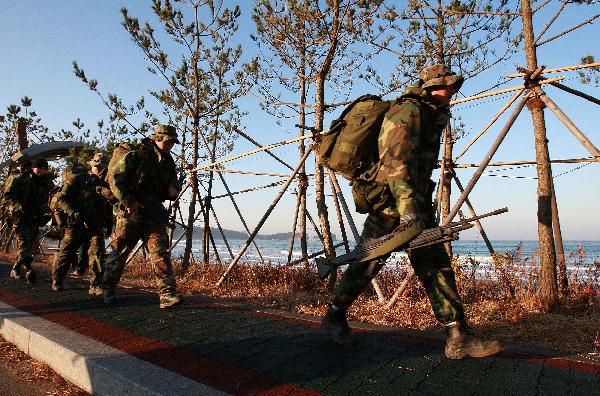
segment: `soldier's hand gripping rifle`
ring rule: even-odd
[[[183,228],[188,229],[187,225],[181,223],[170,217],[170,212],[161,205],[152,204],[142,201],[140,201],[138,209],[139,213],[150,218],[159,224],[163,225],[171,229],[175,229],[177,224]]]
[[[503,208],[470,218],[466,218],[456,222],[452,222],[447,225],[430,228],[418,232],[419,227],[401,226],[394,231],[379,238],[373,239],[361,244],[358,244],[352,252],[336,257],[331,260],[324,258],[315,258],[320,278],[325,279],[333,269],[345,264],[370,261],[386,255],[399,249],[403,249],[407,252],[417,249],[457,240],[459,239],[459,233],[474,226],[473,222],[482,218],[500,214],[507,212],[508,208]]]

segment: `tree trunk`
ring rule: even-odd
[[[451,184],[452,178],[447,176],[451,174],[452,170],[452,163],[453,139],[449,122],[444,129],[444,142],[442,160],[445,161],[445,166],[441,167],[444,170],[445,174],[440,178],[442,182],[441,203],[441,219],[445,219],[450,212],[450,208]],[[447,242],[443,246],[451,258],[453,254],[451,242]]]
[[[324,172],[323,168],[319,163],[319,154],[315,150],[315,190],[317,210],[321,227],[321,231],[323,238],[323,242],[325,253],[327,257],[334,257],[335,255],[328,216],[328,211],[325,198]],[[315,101],[316,102],[315,117],[315,127],[317,131],[322,131],[324,112],[324,82],[325,78],[322,75],[317,78],[317,85]]]
[[[198,181],[197,172],[192,172],[190,176],[191,196],[188,211],[188,218],[186,234],[186,241],[184,253],[182,261],[182,272],[186,272],[188,270],[190,263],[190,259],[192,252],[195,211],[196,202],[198,198]],[[192,147],[192,166],[193,168],[197,167],[199,148],[199,120],[196,115],[194,118],[194,125]]]
[[[302,256],[305,268],[308,269],[309,266],[306,227],[306,186],[301,181],[300,185],[298,198],[300,202],[299,214],[300,218],[300,241]],[[304,59],[303,57],[302,68],[303,74],[302,74],[300,87],[301,89],[301,96],[300,101],[301,105],[300,110],[300,125],[305,125],[306,119],[306,110],[304,106],[306,103],[306,80],[304,77]],[[300,159],[305,155],[305,144],[303,139],[299,143]],[[306,175],[306,167],[303,163],[300,172],[304,178]],[[300,136],[304,136],[304,128],[300,128]],[[307,185],[309,180],[305,179]]]
[[[560,221],[558,213],[557,202],[555,192],[554,184],[552,181],[552,212],[554,236],[556,246],[557,258],[559,273],[559,286],[561,295],[566,296],[568,293],[568,281],[567,270],[565,260],[564,249]]]
[[[539,296],[541,307],[544,312],[550,312],[554,310],[558,302],[558,287],[556,273],[556,261],[552,225],[552,174],[548,150],[543,104],[539,98],[531,98],[527,105],[531,112],[534,130],[538,183],[537,193],[538,197],[538,229],[540,264],[540,287]],[[530,0],[522,0],[523,35],[525,44],[525,50],[528,68],[532,71],[537,69],[537,59],[532,20],[532,13]]]

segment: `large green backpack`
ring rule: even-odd
[[[108,164],[107,169],[106,179],[108,183],[112,186],[114,183],[114,171],[117,165],[123,158],[127,153],[138,150],[138,146],[134,143],[122,142],[115,148],[112,154]]]
[[[385,114],[397,102],[393,100],[386,101],[378,96],[369,94],[361,96],[355,100],[343,110],[339,118],[333,121],[328,132],[322,135],[318,151],[321,165],[325,166],[340,174],[348,180],[354,180],[378,163],[379,159],[377,142]]]

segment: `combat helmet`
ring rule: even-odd
[[[164,141],[173,140],[180,144],[178,139],[177,132],[175,127],[171,125],[161,125],[156,126],[154,133],[149,137],[153,140],[158,141]]]
[[[108,156],[104,153],[100,152],[97,152],[90,161],[87,162],[90,167],[98,166],[100,168],[106,168],[108,165],[109,160]]]
[[[446,86],[454,86],[455,90],[458,91],[464,82],[463,76],[457,74],[444,64],[437,64],[427,67],[420,71],[419,75],[421,88],[434,88]]]

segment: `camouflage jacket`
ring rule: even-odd
[[[375,181],[388,184],[395,202],[386,210],[389,215],[429,212],[431,207],[429,201],[435,184],[430,179],[438,158],[442,131],[450,116],[449,108],[434,99],[427,97],[424,91],[417,87],[410,87],[398,98],[398,102],[386,113],[378,140],[378,150],[382,162]]]
[[[132,150],[128,152],[115,164],[108,171],[109,175],[108,180],[112,192],[118,201],[129,207],[134,201],[157,205],[170,198],[166,195],[170,186],[180,191],[181,187],[177,176],[175,163],[170,153],[162,153],[150,138],[145,138]]]
[[[26,222],[42,225],[48,220],[49,211],[48,206],[48,198],[50,191],[54,188],[53,175],[48,173],[41,177],[34,175],[30,170],[19,174],[12,178],[6,187],[6,190],[3,196],[3,206],[8,207],[12,207],[12,222],[15,224]]]
[[[113,223],[112,208],[111,203],[102,193],[103,187],[100,185],[105,182],[96,176],[84,170],[65,172],[62,185],[60,189],[52,199],[54,203],[53,210],[57,211],[61,211],[67,215],[67,218],[75,212],[79,212],[82,220],[88,227],[95,228],[105,227],[111,228]]]

